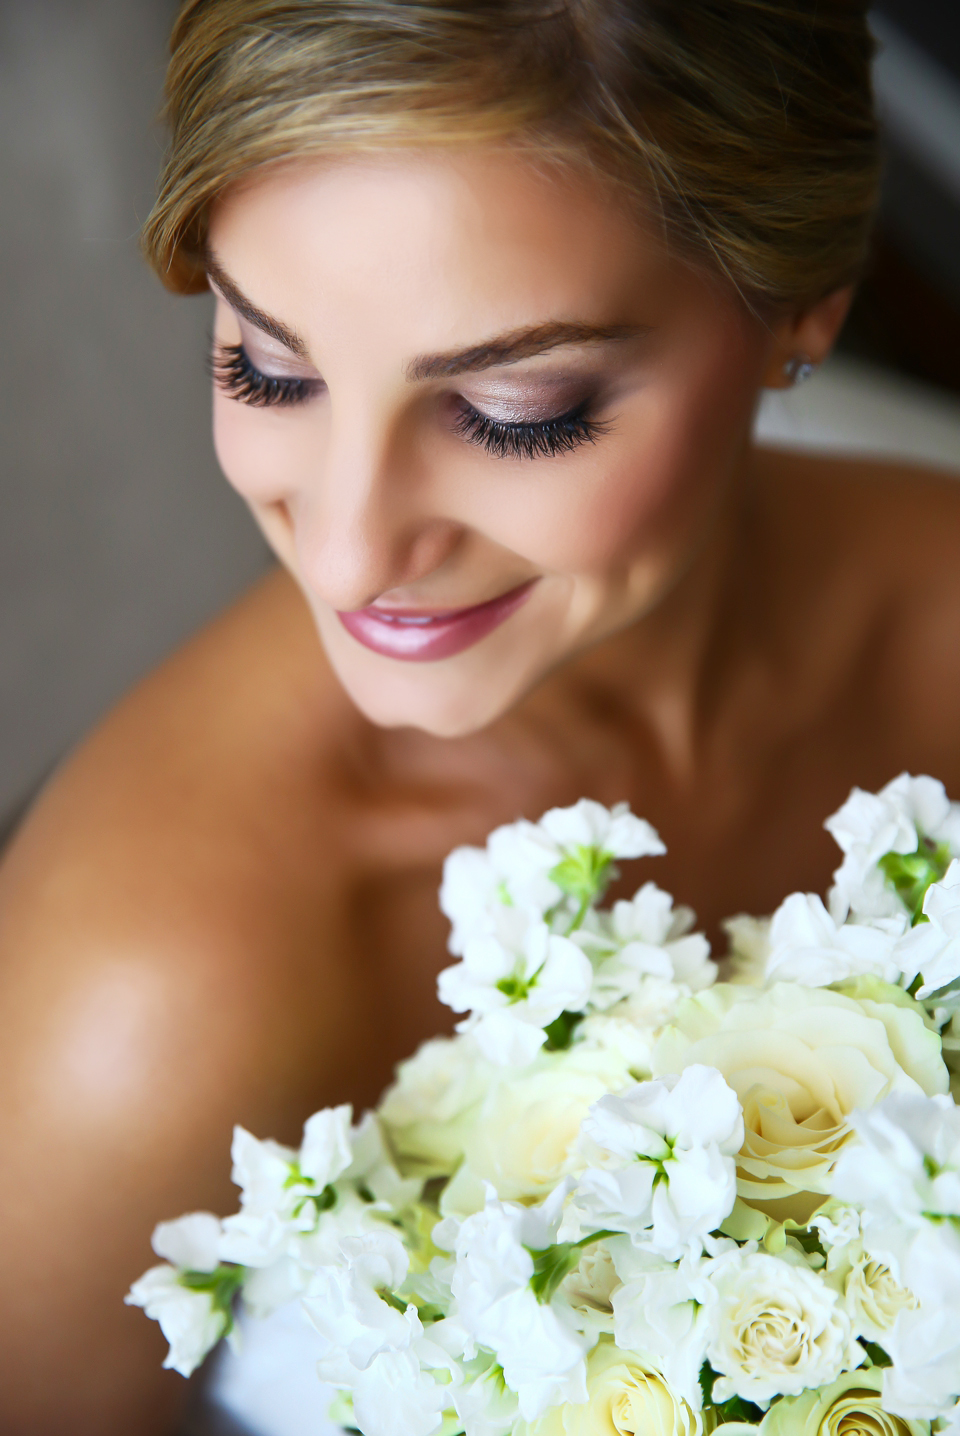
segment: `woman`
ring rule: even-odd
[[[146,237],[147,255],[173,290],[215,290],[214,419],[218,456],[278,555],[281,568],[140,686],[56,775],[2,868],[4,1288],[2,1430],[11,1433],[170,1432],[185,1394],[179,1377],[159,1371],[162,1338],[120,1299],[145,1264],[153,1221],[178,1210],[230,1206],[224,1150],[232,1122],[287,1140],[321,1103],[374,1100],[397,1059],[446,1023],[433,995],[445,940],[435,898],[443,854],[501,822],[586,796],[629,803],[656,824],[671,849],[655,874],[716,933],[724,913],[770,910],[788,886],[823,890],[834,858],[819,823],[855,783],[875,788],[902,768],[935,773],[958,793],[960,495],[949,483],[889,468],[755,451],[749,437],[759,390],[792,384],[829,354],[865,254],[878,175],[865,19],[857,1],[457,0],[188,0],[175,26],[169,89],[173,144]]]

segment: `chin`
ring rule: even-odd
[[[340,681],[356,707],[371,723],[384,728],[414,728],[437,738],[454,739],[468,736],[487,727],[514,706],[525,690],[503,692],[488,684],[481,689],[470,683],[428,681],[418,684],[417,680],[392,682],[388,678],[378,684],[355,680],[355,675],[339,672]]]

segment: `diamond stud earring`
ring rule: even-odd
[[[815,373],[816,366],[808,356],[802,354],[791,357],[784,365],[784,374],[791,384],[795,386],[808,380]]]

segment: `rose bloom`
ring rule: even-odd
[[[610,1342],[602,1339],[587,1359],[587,1402],[582,1404],[565,1404],[554,1408],[533,1423],[520,1422],[513,1436],[691,1436],[697,1426],[697,1419],[689,1406],[674,1394],[660,1375],[644,1364],[636,1354],[622,1351]]]
[[[881,1407],[882,1370],[875,1368],[847,1372],[828,1385],[817,1390],[807,1390],[797,1396],[785,1398],[771,1408],[758,1429],[762,1436],[929,1436],[930,1422],[907,1419],[886,1414]],[[720,1427],[726,1436],[733,1436],[725,1427]]]
[[[831,1175],[838,1153],[851,1139],[850,1113],[871,1106],[890,1092],[933,1093],[947,1091],[948,1075],[941,1056],[938,1036],[927,1028],[915,1006],[847,996],[830,990],[780,982],[763,991],[722,983],[681,1003],[674,1023],[661,1035],[653,1055],[654,1075],[679,1071],[696,1062],[719,1069],[744,1107],[745,1139],[738,1158],[738,1193],[746,1202],[775,1218],[806,1222],[830,1189]]]
[[[498,1072],[479,1051],[471,1037],[441,1037],[424,1042],[415,1054],[398,1066],[396,1079],[381,1101],[378,1111],[393,1149],[404,1170],[427,1176],[452,1174],[462,1158],[464,1138],[477,1109]]]
[[[575,1047],[565,1052],[542,1054],[531,1068],[504,1076],[489,1091],[464,1138],[466,1162],[454,1182],[464,1183],[469,1177],[492,1183],[502,1200],[524,1200],[544,1198],[573,1166],[584,1167],[584,1158],[571,1156],[571,1149],[589,1107],[602,1096],[634,1084],[624,1057],[615,1051],[585,1050]]]

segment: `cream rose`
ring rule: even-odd
[[[869,1340],[882,1342],[892,1329],[900,1310],[915,1308],[917,1304],[915,1296],[897,1281],[886,1263],[867,1255],[858,1239],[845,1247],[836,1247],[829,1253],[827,1267],[829,1277],[841,1292],[855,1332]]]
[[[830,1176],[839,1152],[853,1136],[848,1117],[855,1109],[869,1107],[891,1092],[944,1092],[948,1076],[939,1051],[939,1039],[913,1007],[851,997],[826,989],[779,982],[763,992],[723,983],[682,1002],[675,1021],[661,1036],[653,1053],[654,1076],[679,1071],[695,1062],[717,1068],[736,1092],[744,1109],[745,1139],[738,1158],[738,1192],[746,1202],[780,1221],[790,1217],[804,1223],[829,1191]]]
[[[382,1100],[378,1112],[393,1150],[403,1170],[421,1175],[450,1175],[462,1159],[465,1139],[473,1118],[498,1071],[481,1055],[471,1037],[442,1038],[425,1042],[412,1057],[398,1066],[396,1080]]]
[[[909,1420],[884,1413],[881,1405],[882,1371],[877,1368],[847,1372],[820,1390],[809,1390],[777,1402],[765,1416],[759,1428],[760,1436],[929,1436],[929,1421]]]
[[[735,1395],[764,1408],[779,1394],[791,1394],[835,1380],[845,1366],[856,1365],[863,1355],[853,1338],[849,1317],[836,1291],[799,1259],[794,1260],[741,1250],[729,1259],[720,1261],[712,1281],[720,1300],[711,1318],[712,1332],[706,1355],[717,1375],[712,1398],[720,1404]]]
[[[566,1404],[556,1407],[534,1422],[519,1422],[512,1436],[691,1436],[699,1424],[690,1407],[673,1393],[661,1376],[643,1363],[635,1354],[622,1351],[608,1341],[602,1340],[587,1359],[587,1401],[583,1404]]]
[[[588,1108],[603,1095],[634,1084],[625,1058],[615,1050],[584,1050],[576,1046],[564,1052],[542,1054],[529,1069],[502,1077],[488,1092],[470,1127],[465,1143],[465,1164],[461,1181],[468,1175],[479,1181],[489,1181],[503,1200],[541,1199],[576,1165],[584,1165],[583,1159],[571,1157],[571,1149]]]

